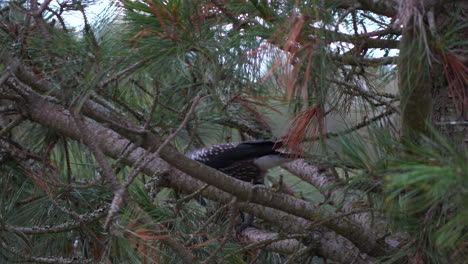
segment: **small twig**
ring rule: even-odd
[[[65,33],[69,33],[68,29],[67,28],[63,18],[62,19],[61,13],[57,13],[56,11],[51,8],[47,7],[46,10],[50,12],[56,16],[59,21],[60,25],[61,23],[62,29]]]
[[[70,162],[70,155],[68,147],[68,143],[65,137],[62,137],[62,142],[64,149],[66,163],[66,167],[67,171],[66,170],[67,178],[67,184],[70,185],[71,183],[72,177],[71,173],[72,173]]]
[[[184,197],[183,197],[175,202],[178,205],[182,204],[186,202],[199,195],[210,186],[209,184],[205,184],[203,187],[196,191]]]
[[[395,29],[396,28],[389,26],[392,24],[387,24],[383,22],[378,20],[371,16],[364,13],[365,12],[360,12],[360,16],[362,16],[382,26],[390,28],[394,30],[396,32],[392,34],[401,34],[401,30]],[[388,34],[390,34],[389,32]]]
[[[117,98],[111,98],[113,102],[110,102],[104,99],[99,92],[97,94],[93,94],[88,101],[92,108],[98,108],[102,107],[108,110],[110,113],[106,114],[100,118],[102,124],[108,123],[115,127],[120,128],[132,133],[141,134],[145,133],[144,129],[136,128],[130,128],[129,125],[134,123],[131,121],[127,120],[127,122],[123,122],[126,126],[115,121],[122,117],[127,116],[125,111],[114,105],[115,102],[120,103]],[[127,104],[123,107],[129,112],[133,114],[134,113]],[[140,122],[143,116],[141,113],[139,116],[135,116]]]
[[[129,157],[127,156],[131,153],[141,145],[142,139],[140,136],[135,143],[136,144],[131,144],[133,143],[129,142],[126,144],[118,158],[113,162],[112,168],[116,168],[124,158]]]
[[[194,99],[192,104],[189,110],[185,116],[184,119],[177,129],[160,145],[155,153],[156,153],[158,156],[160,152],[166,145],[170,144],[169,143],[185,126],[200,100],[200,94],[198,94]]]
[[[435,125],[442,126],[450,125],[457,126],[468,126],[468,121],[450,121],[446,122],[436,122]]]
[[[159,155],[160,151],[176,136],[185,125],[189,119],[200,99],[200,95],[197,95],[194,100],[192,104],[190,109],[179,127],[161,144],[155,152],[149,155],[142,156],[138,161],[134,163],[136,167],[128,178],[125,183],[118,187],[114,192],[114,197],[107,217],[104,226],[105,230],[109,230],[111,226],[114,217],[120,209],[123,204],[123,195],[126,193],[127,189],[137,176],[143,168],[155,158]],[[153,151],[151,149],[149,152]]]
[[[127,188],[120,187],[118,190],[114,191],[114,195],[109,212],[108,213],[105,221],[103,227],[108,233],[111,228],[113,221],[114,218],[117,214],[124,202],[124,198],[123,197],[126,192]]]
[[[16,95],[12,94],[0,93],[0,99],[7,99],[13,101],[18,101],[22,99],[23,97]],[[9,86],[9,88],[11,84],[7,83],[7,86]]]
[[[21,250],[15,247],[10,246],[6,243],[4,239],[1,239],[0,246],[1,247],[10,252],[21,257],[21,263],[28,262],[44,263],[63,264],[68,264],[72,263],[77,264],[84,264],[99,263],[91,259],[86,259],[74,257],[72,258],[64,258],[60,256],[53,256],[43,257],[33,256],[28,253]]]
[[[160,92],[158,85],[159,84],[156,84],[155,91],[153,95],[153,101],[150,110],[150,112],[144,126],[144,129],[149,129],[156,107],[159,98]]]
[[[137,169],[139,171],[142,167],[147,165],[151,160],[158,156],[162,149],[169,144],[172,139],[179,133],[182,128],[186,126],[186,124],[191,116],[200,100],[200,95],[198,94],[194,99],[191,106],[189,110],[185,116],[184,119],[177,129],[172,133],[168,137],[158,148],[153,154],[154,155],[150,155],[151,158],[147,159],[147,161],[142,163]],[[130,178],[126,183],[125,185],[127,186],[131,183]]]
[[[84,26],[84,30],[90,39],[92,44],[94,47],[95,51],[100,49],[99,44],[96,38],[96,37],[87,17],[84,7],[82,3],[78,1],[78,2],[74,3],[78,6],[78,11],[80,11],[83,17]],[[100,70],[100,65],[99,61],[96,62],[97,68],[96,66],[97,70]]]
[[[400,31],[394,28],[390,27],[382,30],[380,30],[374,31],[366,33],[359,34],[360,37],[370,37],[381,36],[391,34],[399,35],[400,33],[401,35],[401,31]]]
[[[384,97],[393,100],[398,99],[398,96],[393,94],[380,92],[372,91],[367,91],[358,86],[359,85],[350,84],[346,82],[333,79],[328,79],[326,80],[346,87],[365,96],[369,97],[375,100],[380,102],[382,99],[376,97]]]
[[[104,246],[101,241],[102,240],[99,240],[96,234],[91,228],[86,225],[86,219],[82,217],[87,215],[80,215],[76,212],[63,207],[52,197],[52,192],[51,194],[50,190],[46,189],[46,192],[48,196],[50,202],[59,210],[75,219],[75,220],[86,233],[91,237],[96,240],[96,242]]]
[[[126,180],[124,184],[120,185],[119,189],[113,193],[114,195],[109,212],[104,224],[104,229],[109,231],[112,225],[112,221],[115,216],[118,212],[122,206],[124,201],[123,197],[127,190],[130,185],[138,175],[143,168],[155,158],[157,157],[157,153],[152,153],[148,155],[143,155],[134,163],[135,169],[131,173],[127,180]],[[122,158],[131,152],[127,151],[121,156]],[[148,152],[152,152],[153,148],[148,151]],[[132,145],[135,147],[138,145]]]
[[[215,211],[204,223],[195,233],[191,235],[191,237],[187,242],[186,240],[185,246],[189,246],[197,236],[199,234],[205,229],[206,229],[211,222],[213,222],[220,213],[224,212],[224,210],[231,204],[224,204],[226,205],[222,206]]]
[[[211,253],[209,257],[202,262],[202,264],[210,263],[212,259],[214,259],[216,255],[224,246],[228,239],[232,237],[232,234],[235,222],[239,215],[238,208],[236,205],[237,201],[237,197],[233,197],[233,198],[229,205],[230,207],[230,214],[229,223],[224,232],[225,235],[223,239],[219,244],[215,250]],[[223,263],[225,262],[220,262]]]
[[[17,112],[16,108],[12,103],[11,105],[1,106],[0,107],[0,113],[13,113]],[[1,93],[0,95],[0,99],[2,97]]]
[[[131,72],[137,69],[142,66],[151,59],[146,59],[144,60],[138,61],[138,62],[120,71],[108,79],[102,82],[101,81],[100,87],[103,88],[110,84],[110,83]]]
[[[134,84],[136,87],[140,89],[145,93],[150,96],[153,96],[153,94],[140,84],[135,80],[131,79],[130,82]],[[174,113],[179,114],[181,113],[176,109],[165,104],[160,101],[157,103],[166,109]]]
[[[294,253],[290,256],[286,262],[283,263],[285,264],[289,264],[296,263],[296,259],[297,259],[306,254],[314,250],[313,246],[308,246],[310,247],[305,247],[301,249],[299,249]]]
[[[113,100],[113,101],[121,106],[136,118],[138,121],[143,122],[145,121],[144,115],[130,106],[122,100],[121,100],[116,97],[115,97],[111,99]],[[145,130],[141,130],[142,132],[140,133],[146,133],[146,131]]]
[[[349,8],[351,9],[346,10],[346,12],[345,12],[341,15],[340,16],[337,20],[336,24],[335,25],[335,30],[333,31],[338,32],[339,28],[339,26],[343,21],[346,17],[347,16],[353,11],[354,11],[354,8]]]
[[[34,195],[30,197],[19,201],[15,202],[15,205],[19,206],[30,203],[39,199],[43,198],[45,196],[43,195]],[[0,227],[1,229],[1,225]]]
[[[372,66],[391,65],[396,64],[397,60],[398,60],[398,56],[373,58],[358,57],[354,55],[345,54],[343,55],[339,55],[331,56],[331,58],[341,64],[344,64],[354,66]]]
[[[228,10],[226,8],[223,3],[222,3],[218,0],[211,0],[211,1],[221,12],[225,14],[227,18],[228,18],[232,21],[235,26],[237,26],[241,24],[241,21],[239,21],[238,16],[232,13]]]
[[[192,128],[192,125],[189,123],[187,123],[186,129],[189,135],[189,140],[188,140],[185,148],[184,149],[184,153],[188,152],[188,151],[192,145],[198,148],[201,148],[206,147],[199,135],[196,129]],[[194,122],[195,123],[195,127],[197,126],[197,120],[196,116]]]
[[[370,119],[365,120],[351,128],[339,132],[335,132],[323,134],[318,136],[314,136],[307,138],[304,139],[304,141],[315,141],[322,138],[332,138],[345,135],[351,133],[364,127],[368,125],[389,115],[394,114],[394,112],[392,109],[388,109],[388,110]]]
[[[108,205],[98,209],[92,212],[81,215],[78,215],[82,222],[76,221],[69,221],[61,224],[47,225],[42,225],[38,226],[28,227],[15,226],[6,224],[4,225],[0,225],[0,230],[12,232],[17,232],[34,235],[47,234],[66,232],[76,229],[80,228],[82,224],[88,224],[96,221],[105,216],[109,207]]]
[[[133,83],[136,87],[140,89],[145,93],[150,96],[154,96],[153,95],[149,90],[144,87],[137,81],[133,79],[130,79],[130,82]]]
[[[99,164],[102,170],[102,172],[107,182],[115,192],[119,189],[120,184],[104,154],[100,148],[94,137],[89,130],[86,123],[83,119],[83,117],[76,112],[72,110],[72,117],[76,124],[76,125],[82,134],[82,139],[94,155],[95,159]]]
[[[177,256],[181,259],[183,263],[188,264],[198,263],[196,256],[194,256],[190,250],[174,238],[168,235],[166,238],[160,239],[161,243],[165,244],[172,249]],[[154,230],[161,231],[161,227],[157,224],[154,221],[151,217],[147,215],[146,211],[141,208],[137,203],[133,202],[131,204],[132,208],[139,214],[144,216],[139,220],[145,225],[150,227]]]
[[[2,137],[12,129],[18,125],[23,121],[26,119],[24,117],[20,115],[21,116],[16,117],[16,119],[11,122],[0,131],[0,137]]]
[[[352,10],[351,13],[352,17],[352,21],[354,33],[355,36],[358,36],[359,34],[357,24],[357,19],[356,10]]]

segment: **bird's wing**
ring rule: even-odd
[[[282,142],[259,140],[254,141],[249,141],[234,143],[229,143],[217,145],[206,148],[200,149],[191,153],[186,154],[191,158],[213,168],[218,169],[226,167],[235,162],[245,160],[253,159],[267,155],[279,153],[275,150],[282,146]]]

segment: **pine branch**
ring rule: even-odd
[[[203,223],[198,230],[191,234],[191,238],[185,242],[185,246],[188,247],[190,246],[197,236],[211,224],[221,213],[225,212],[225,211],[230,205],[231,204],[227,203],[226,204],[220,207]],[[204,185],[207,186],[209,185]]]
[[[31,234],[33,235],[48,234],[66,232],[71,230],[78,229],[83,225],[92,223],[104,217],[107,213],[109,206],[107,205],[92,212],[80,215],[79,214],[80,221],[69,221],[61,224],[51,225],[44,225],[29,227],[24,227],[5,224],[0,225],[0,230],[16,233]]]
[[[175,202],[176,206],[176,207],[180,207],[183,204],[198,196],[200,196],[202,192],[208,188],[210,186],[207,184],[206,183],[203,187],[196,191],[190,194],[179,199]]]
[[[385,0],[381,1],[365,0],[340,0],[335,3],[338,8],[357,9],[366,11],[370,11],[374,13],[390,17],[394,17],[398,12],[398,0]]]
[[[323,34],[329,35],[331,37],[326,40],[327,44],[334,42],[339,41],[350,43],[361,47],[362,48],[379,48],[383,49],[385,48],[392,49],[396,49],[399,47],[400,41],[396,40],[371,38],[368,34],[364,33],[364,34],[353,35],[337,32],[330,30],[325,30],[321,28],[316,28],[312,27],[311,30],[314,31],[324,32]]]
[[[183,262],[183,263],[188,264],[198,263],[196,256],[192,254],[192,252],[185,246],[174,238],[168,236],[160,240],[165,244],[172,249]],[[135,202],[131,201],[129,205],[141,215],[145,216],[139,220],[145,224],[145,225],[150,226],[154,230],[161,230],[162,228],[157,224],[155,220],[148,216],[142,208]]]
[[[134,165],[135,168],[132,172],[128,178],[119,188],[115,193],[109,213],[104,225],[105,230],[109,230],[111,227],[112,220],[118,212],[123,204],[124,196],[127,192],[128,188],[135,179],[142,169],[148,165],[154,159],[158,157],[161,151],[181,130],[186,124],[193,113],[200,99],[198,94],[193,101],[191,106],[184,119],[177,129],[161,144],[155,152],[150,155],[146,156],[142,156]],[[148,152],[152,152],[155,147],[154,145]],[[119,157],[120,160],[123,157]]]
[[[189,110],[185,116],[183,121],[182,122],[174,132],[163,142],[159,145],[157,150],[155,151],[156,155],[159,155],[161,152],[170,142],[186,125],[189,120],[189,119],[194,112],[196,107],[201,99],[200,94],[198,94],[193,100],[192,104]]]
[[[251,203],[239,203],[239,209],[244,212],[251,214],[273,224],[282,230],[289,233],[300,233],[310,229],[312,223],[306,220],[283,212],[278,210]],[[350,263],[356,258],[355,251],[359,251],[354,244],[350,243],[350,241],[336,234],[335,232],[322,227],[316,227],[313,229],[321,234],[319,236],[321,239],[319,243],[321,245],[318,249],[318,254],[341,263]],[[170,175],[170,183],[160,187],[171,187],[184,190],[188,192],[195,191],[203,186],[203,183],[180,172]],[[204,197],[224,204],[228,204],[232,196],[213,187],[209,187],[204,193]],[[366,257],[363,253],[360,256],[369,260],[362,263],[372,263],[372,258]],[[342,250],[347,248],[346,252]]]
[[[56,257],[52,256],[46,257],[32,256],[25,252],[23,252],[19,249],[12,247],[8,246],[3,240],[0,244],[2,248],[3,248],[21,257],[21,262],[33,262],[40,263],[63,264],[86,264],[99,263],[101,262],[97,262],[92,259],[76,258],[70,258]]]
[[[110,83],[119,79],[136,70],[145,65],[150,60],[149,58],[140,61],[120,71],[111,77],[106,80],[101,82],[100,84],[100,88],[103,88],[110,84]]]
[[[78,130],[82,134],[81,138],[84,142],[90,149],[94,155],[101,168],[106,181],[115,192],[118,190],[120,185],[119,182],[106,158],[94,136],[89,129],[83,117],[77,113],[71,110],[71,114]]]
[[[212,260],[215,259],[216,254],[223,248],[227,241],[231,238],[234,227],[235,224],[238,218],[239,214],[237,203],[237,199],[235,196],[229,204],[229,215],[228,224],[225,229],[224,233],[224,237],[219,244],[212,252],[201,264],[206,264],[211,263]],[[223,261],[220,262],[223,263]]]
[[[309,137],[303,140],[306,141],[314,141],[325,138],[332,138],[342,136],[351,133],[369,125],[387,116],[391,115],[395,113],[392,109],[390,109],[370,119],[365,119],[360,123],[348,129],[339,132],[335,132],[327,133],[323,135]]]
[[[388,57],[372,58],[368,58],[352,56],[348,55],[348,56],[341,55],[343,56],[332,56],[332,59],[342,64],[350,65],[354,66],[358,66],[375,67],[383,65],[389,65],[396,64],[398,60],[398,57],[394,56],[395,57]]]
[[[368,97],[374,99],[374,100],[383,104],[388,104],[388,102],[382,101],[386,99],[395,100],[399,99],[399,97],[398,96],[393,94],[374,91],[369,91],[365,90],[357,85],[351,84],[350,83],[334,79],[327,79],[327,81],[343,86],[355,92],[364,97]]]

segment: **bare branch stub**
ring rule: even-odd
[[[0,131],[0,137],[4,136],[6,134],[14,128],[23,122],[25,119],[22,115],[18,116],[11,122],[1,130]]]

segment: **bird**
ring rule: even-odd
[[[298,158],[294,153],[290,153],[279,150],[283,147],[283,141],[257,140],[238,142],[220,144],[195,150],[186,154],[186,156],[237,179],[254,184],[264,184],[264,178],[269,169]]]

